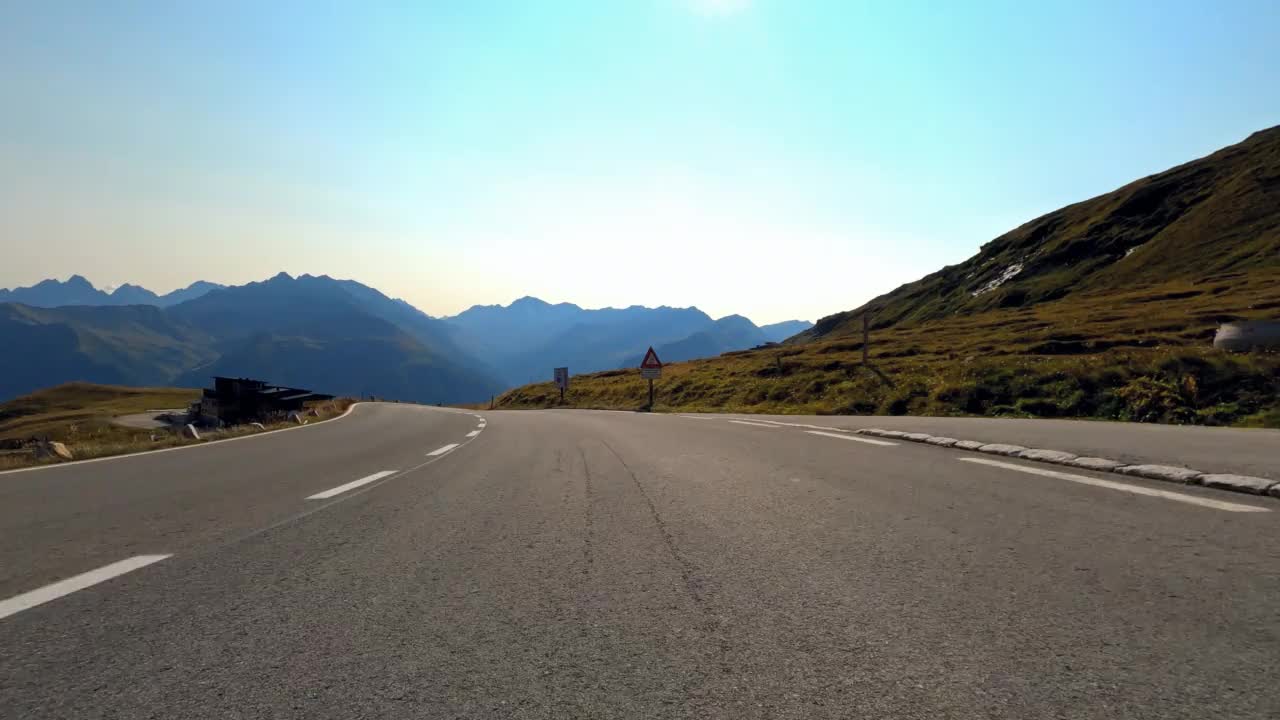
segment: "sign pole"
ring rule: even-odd
[[[649,399],[648,406],[651,412],[654,405],[654,389],[653,380],[649,378],[648,383]]]
[[[862,337],[863,341],[862,346],[862,364],[867,366],[868,360],[869,332],[869,321],[867,313],[864,311],[862,318]]]

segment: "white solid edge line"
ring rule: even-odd
[[[1271,512],[1268,508],[1229,502],[1169,491],[1122,483],[1081,475],[1020,465],[991,459],[989,458],[958,458],[962,461],[997,467],[1089,485],[1122,491],[1140,495],[1155,497],[1231,512]]]
[[[377,473],[333,488],[307,497],[306,500],[317,500],[326,499],[335,496],[394,474],[399,471],[382,471]]]
[[[481,430],[474,430],[466,434],[466,437],[471,438],[476,436],[480,434]]]
[[[765,424],[756,422],[739,420],[729,420],[730,423],[773,429],[777,429],[777,426],[769,424]]]
[[[341,416],[318,422],[314,425],[306,425],[283,428],[244,436],[214,440],[181,446],[101,457],[54,464],[0,471],[0,475],[60,468],[71,466],[100,462],[127,459],[154,454],[214,446],[221,444],[264,437],[278,433],[316,427],[348,417],[357,405],[370,404],[363,402],[358,402],[352,404]]]
[[[810,430],[804,431],[808,434],[821,436],[882,446],[895,446],[899,443],[873,439],[851,435],[843,435],[829,432]]]
[[[426,454],[429,456],[437,456],[442,455],[451,451],[459,446],[459,445],[455,443],[453,444],[449,444],[435,450]]]
[[[795,423],[767,420],[758,420],[757,422],[769,423],[774,425],[790,427],[813,429],[814,430],[845,433],[850,431],[840,428],[799,423]]]
[[[720,418],[712,417],[707,417],[687,415],[680,415],[679,417],[690,419],[699,420],[716,420]]]
[[[0,619],[48,602],[171,557],[171,553],[162,555],[144,555],[136,556],[68,578],[0,602]]]

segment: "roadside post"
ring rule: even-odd
[[[868,363],[869,335],[869,321],[868,314],[865,310],[862,314],[862,363],[865,367]]]
[[[560,394],[560,403],[563,404],[565,400],[565,394],[567,390],[569,382],[569,372],[567,367],[559,367],[553,369],[554,377],[554,383],[558,386]]]
[[[650,346],[640,366],[641,377],[648,380],[648,409],[652,411],[654,404],[654,389],[653,380],[661,378],[662,364],[653,348]]]

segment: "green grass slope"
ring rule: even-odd
[[[905,285],[858,308],[824,318],[791,342],[860,335],[862,310],[870,308],[877,328],[1009,308],[1025,307],[1091,292],[1116,292],[1174,281],[1206,281],[1280,267],[1280,127],[1273,127],[1208,156],[1134,182],[1112,192],[1044,215],[984,245],[975,257]]]

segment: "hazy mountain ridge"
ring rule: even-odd
[[[169,307],[225,286],[200,280],[184,288],[160,295],[140,286],[125,283],[109,293],[97,288],[81,275],[73,275],[67,280],[46,279],[32,286],[9,289],[0,288],[0,303],[8,302],[19,303],[33,307],[53,308],[67,306],[99,306],[154,305],[160,307]]]
[[[794,338],[794,342],[857,335],[861,330],[860,312],[871,307],[876,327],[928,321],[955,315],[971,315],[996,309],[1025,307],[1085,293],[1112,293],[1135,287],[1179,280],[1202,282],[1235,273],[1280,267],[1280,130],[1279,126],[1256,132],[1242,142],[1193,161],[1141,179],[1113,191],[1041,216],[983,245],[974,257],[902,286],[855,309],[820,319],[812,330]]]
[[[502,389],[503,385],[449,341],[450,327],[359,283],[308,276],[294,278],[283,273],[262,282],[213,290],[167,309],[148,305],[106,306],[77,305],[47,309],[11,303],[0,303],[0,345],[22,348],[23,353],[9,353],[1,365],[0,398],[71,380],[138,385],[180,384],[200,387],[214,374],[247,375],[338,394],[367,394],[429,402],[458,402],[478,400]]]
[[[716,356],[729,351],[748,349],[770,342],[764,331],[742,315],[731,315],[716,320],[708,327],[677,341],[662,344],[655,347],[655,351],[662,362],[669,363]],[[625,366],[637,367],[644,357],[642,353],[632,357]]]
[[[24,304],[4,305],[7,323],[0,326],[0,341],[23,347],[39,359],[0,385],[0,397],[71,380],[111,383],[204,385],[212,374],[255,376],[339,394],[374,395],[432,402],[478,401],[510,386],[547,377],[554,366],[569,366],[574,374],[632,366],[650,344],[680,360],[756,346],[809,324],[796,320],[770,325],[768,333],[740,315],[714,320],[697,308],[643,307],[588,309],[569,303],[551,304],[527,295],[507,305],[479,305],[442,320],[356,281],[281,273],[265,280],[231,287],[201,282],[162,297],[128,283],[107,294],[76,274],[66,281],[49,280],[5,294],[54,305],[48,308]],[[163,306],[185,294],[187,300]]]
[[[672,352],[679,356],[702,357],[755,346],[784,333],[788,336],[812,326],[803,320],[772,324],[768,333],[741,316],[729,316],[717,322],[698,308],[648,307],[635,305],[624,308],[585,309],[572,303],[552,304],[528,295],[506,305],[478,305],[444,320],[461,331],[457,343],[486,359],[510,385],[517,385],[549,378],[553,367],[567,366],[573,374],[635,366],[648,346],[662,347],[675,346]],[[736,334],[728,329],[737,325]]]

